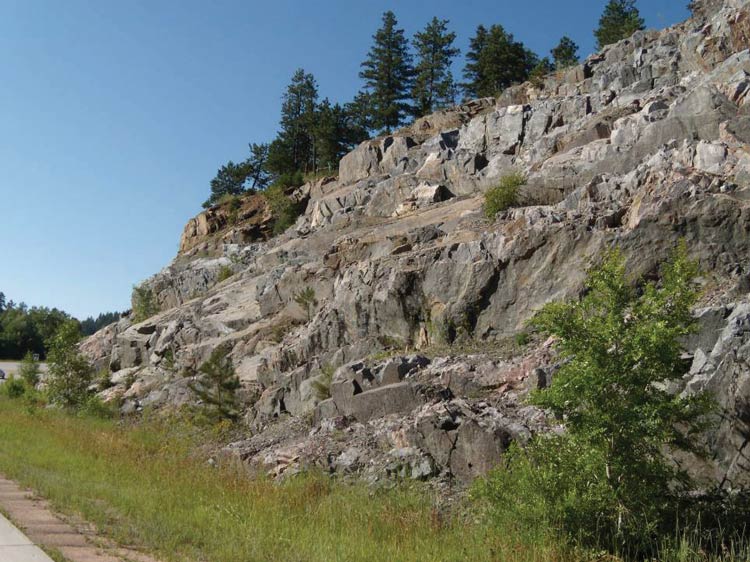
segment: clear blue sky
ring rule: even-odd
[[[244,158],[248,142],[268,141],[276,132],[281,95],[293,71],[300,66],[317,77],[321,95],[347,102],[360,87],[358,71],[384,10],[392,9],[409,36],[434,16],[449,19],[463,53],[477,25],[499,23],[542,56],[566,33],[579,44],[584,57],[594,50],[592,33],[606,0],[441,0],[423,1],[297,0],[88,0],[0,0],[0,290],[17,302],[58,307],[80,317],[128,307],[132,285],[161,269],[174,257],[184,222],[199,211],[208,191],[208,183],[222,162]],[[649,27],[663,27],[687,18],[686,0],[641,0],[637,3]]]

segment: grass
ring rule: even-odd
[[[239,463],[225,462],[211,468],[196,452],[196,438],[178,424],[124,425],[111,421],[69,416],[54,410],[27,409],[22,402],[1,398],[0,403],[0,471],[47,498],[61,511],[78,513],[120,543],[146,548],[168,561],[351,561],[441,561],[466,560],[541,561],[565,559],[551,541],[533,544],[529,537],[508,535],[491,530],[467,512],[447,519],[437,513],[425,490],[402,487],[388,491],[374,491],[362,485],[343,484],[322,475],[308,474],[278,485],[261,477],[251,477]]]
[[[510,515],[489,524],[481,501],[456,508],[450,516],[436,510],[427,489],[403,485],[391,490],[374,490],[359,484],[349,484],[315,473],[294,477],[281,485],[248,472],[241,463],[225,461],[212,468],[206,461],[206,433],[175,420],[147,421],[136,425],[67,414],[51,409],[30,408],[24,401],[0,397],[0,472],[47,498],[58,511],[76,514],[94,523],[102,533],[122,544],[149,550],[166,562],[333,561],[445,561],[562,562],[586,560],[620,560],[608,555],[571,549],[556,537],[542,520],[526,526]],[[695,545],[690,534],[665,543],[657,559],[666,562],[750,561],[750,551],[744,544],[730,545],[723,557],[708,555]]]

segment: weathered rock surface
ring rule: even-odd
[[[288,232],[269,239],[270,214],[259,198],[247,200],[232,222],[223,208],[207,210],[187,225],[177,260],[147,282],[163,311],[138,325],[125,320],[90,338],[84,349],[99,365],[108,364],[127,410],[189,402],[185,373],[199,365],[219,343],[230,343],[247,408],[248,439],[231,447],[232,452],[279,475],[300,465],[315,464],[334,471],[419,478],[441,475],[465,481],[495,465],[511,440],[522,440],[545,427],[544,415],[522,404],[527,389],[547,385],[554,361],[546,343],[512,359],[507,344],[536,310],[549,301],[577,296],[586,267],[606,248],[619,244],[635,274],[651,275],[681,237],[706,273],[707,304],[723,312],[704,313],[705,332],[689,344],[696,361],[685,385],[686,391],[707,387],[716,392],[727,414],[709,442],[715,458],[706,472],[729,485],[747,481],[748,425],[745,304],[750,290],[750,153],[750,109],[745,102],[750,86],[750,1],[698,2],[696,18],[666,30],[640,32],[592,56],[577,67],[546,79],[543,88],[527,84],[508,89],[497,99],[479,100],[428,116],[390,136],[367,141],[343,159],[338,176],[301,187],[294,196],[308,208]],[[489,223],[481,213],[482,193],[512,171],[526,175],[521,207],[508,210]],[[328,369],[336,369],[327,400],[313,388]],[[307,287],[315,291],[315,305],[304,311],[294,300]],[[219,275],[228,268],[235,274],[219,284]],[[467,357],[466,345],[483,352]]]

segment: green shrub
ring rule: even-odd
[[[488,190],[484,196],[484,212],[489,219],[494,219],[497,214],[510,208],[518,205],[519,189],[521,186],[525,185],[526,181],[523,175],[515,173],[503,177],[498,185]]]
[[[39,361],[35,359],[33,354],[31,352],[27,352],[23,359],[19,368],[19,377],[31,388],[35,388],[40,380],[41,369],[40,368]]]
[[[304,210],[302,204],[291,199],[286,192],[289,187],[294,187],[285,185],[287,179],[283,181],[279,180],[263,192],[263,194],[271,209],[274,219],[273,233],[278,234],[282,233],[295,223],[297,219]],[[300,181],[302,180],[300,175]]]
[[[519,332],[514,337],[516,345],[519,347],[525,347],[530,341],[530,335],[526,332]]]
[[[103,419],[108,419],[116,417],[118,413],[118,405],[117,401],[105,402],[97,395],[90,395],[80,406],[78,410],[79,415]]]
[[[230,266],[224,264],[221,268],[218,274],[217,282],[220,283],[228,279],[234,275],[234,272]]]
[[[160,309],[154,292],[151,288],[144,285],[134,286],[131,296],[131,304],[135,322],[138,323],[144,321],[158,313]]]
[[[664,381],[681,377],[689,368],[682,356],[682,339],[696,329],[691,310],[699,295],[693,281],[697,274],[697,265],[687,259],[684,243],[662,270],[661,281],[636,288],[626,279],[624,260],[617,251],[609,253],[601,266],[589,272],[585,296],[578,302],[548,304],[532,322],[541,333],[555,337],[563,363],[549,388],[532,394],[531,402],[549,410],[565,423],[566,434],[553,437],[537,437],[523,450],[513,449],[506,459],[506,466],[493,473],[476,488],[479,496],[489,501],[495,518],[513,517],[522,525],[546,520],[567,537],[586,546],[634,556],[650,555],[663,538],[674,536],[682,499],[693,489],[689,476],[663,456],[664,449],[697,450],[692,437],[707,427],[706,420],[714,405],[706,394],[683,396],[666,391]]]
[[[112,381],[111,374],[108,368],[102,368],[97,374],[95,378],[98,390],[103,391],[108,389],[115,385]]]
[[[25,393],[27,388],[25,383],[22,379],[12,376],[10,376],[0,387],[0,389],[5,396],[12,399],[16,399],[22,397]]]

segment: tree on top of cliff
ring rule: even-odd
[[[563,36],[557,46],[550,51],[554,59],[555,69],[560,70],[576,65],[579,61],[578,52],[579,47],[572,39],[567,36]]]
[[[211,194],[208,200],[203,203],[203,207],[207,208],[220,202],[225,195],[238,195],[248,190],[254,191],[263,189],[268,185],[269,176],[265,166],[268,155],[269,148],[267,144],[259,144],[253,143],[249,145],[251,154],[247,159],[237,164],[231,160],[219,168],[216,175],[210,182]]]
[[[488,29],[481,25],[477,27],[475,36],[470,40],[470,49],[466,56],[467,62],[464,69],[464,77],[466,81],[463,85],[466,96],[470,98],[476,98],[494,96],[513,84],[522,82],[528,79],[530,73],[538,64],[538,57],[521,43],[515,40],[512,34],[507,33],[501,25],[493,25]]]
[[[448,21],[434,17],[424,30],[415,34],[413,44],[417,52],[417,62],[415,66],[415,78],[412,93],[415,105],[416,114],[420,116],[427,115],[437,109],[453,105],[456,95],[456,87],[451,70],[451,62],[461,51],[452,46],[457,34],[447,31]]]
[[[267,167],[272,173],[278,175],[297,171],[308,172],[313,170],[315,158],[315,144],[314,129],[318,96],[317,82],[312,74],[306,72],[302,69],[298,69],[294,74],[283,97],[280,125],[281,129],[277,137],[271,144],[269,148]]]
[[[606,6],[602,15],[599,21],[599,26],[594,32],[597,42],[597,48],[601,49],[607,45],[614,43],[631,36],[634,32],[645,29],[645,21],[640,15],[638,8],[635,5],[635,0],[610,0]]]
[[[365,60],[361,65],[360,77],[365,81],[365,87],[371,97],[371,113],[374,127],[389,132],[401,125],[405,118],[412,110],[408,102],[412,84],[414,72],[408,46],[408,42],[404,35],[404,30],[396,28],[398,24],[395,14],[391,11],[386,11],[382,18],[382,26],[373,37],[374,42]]]

